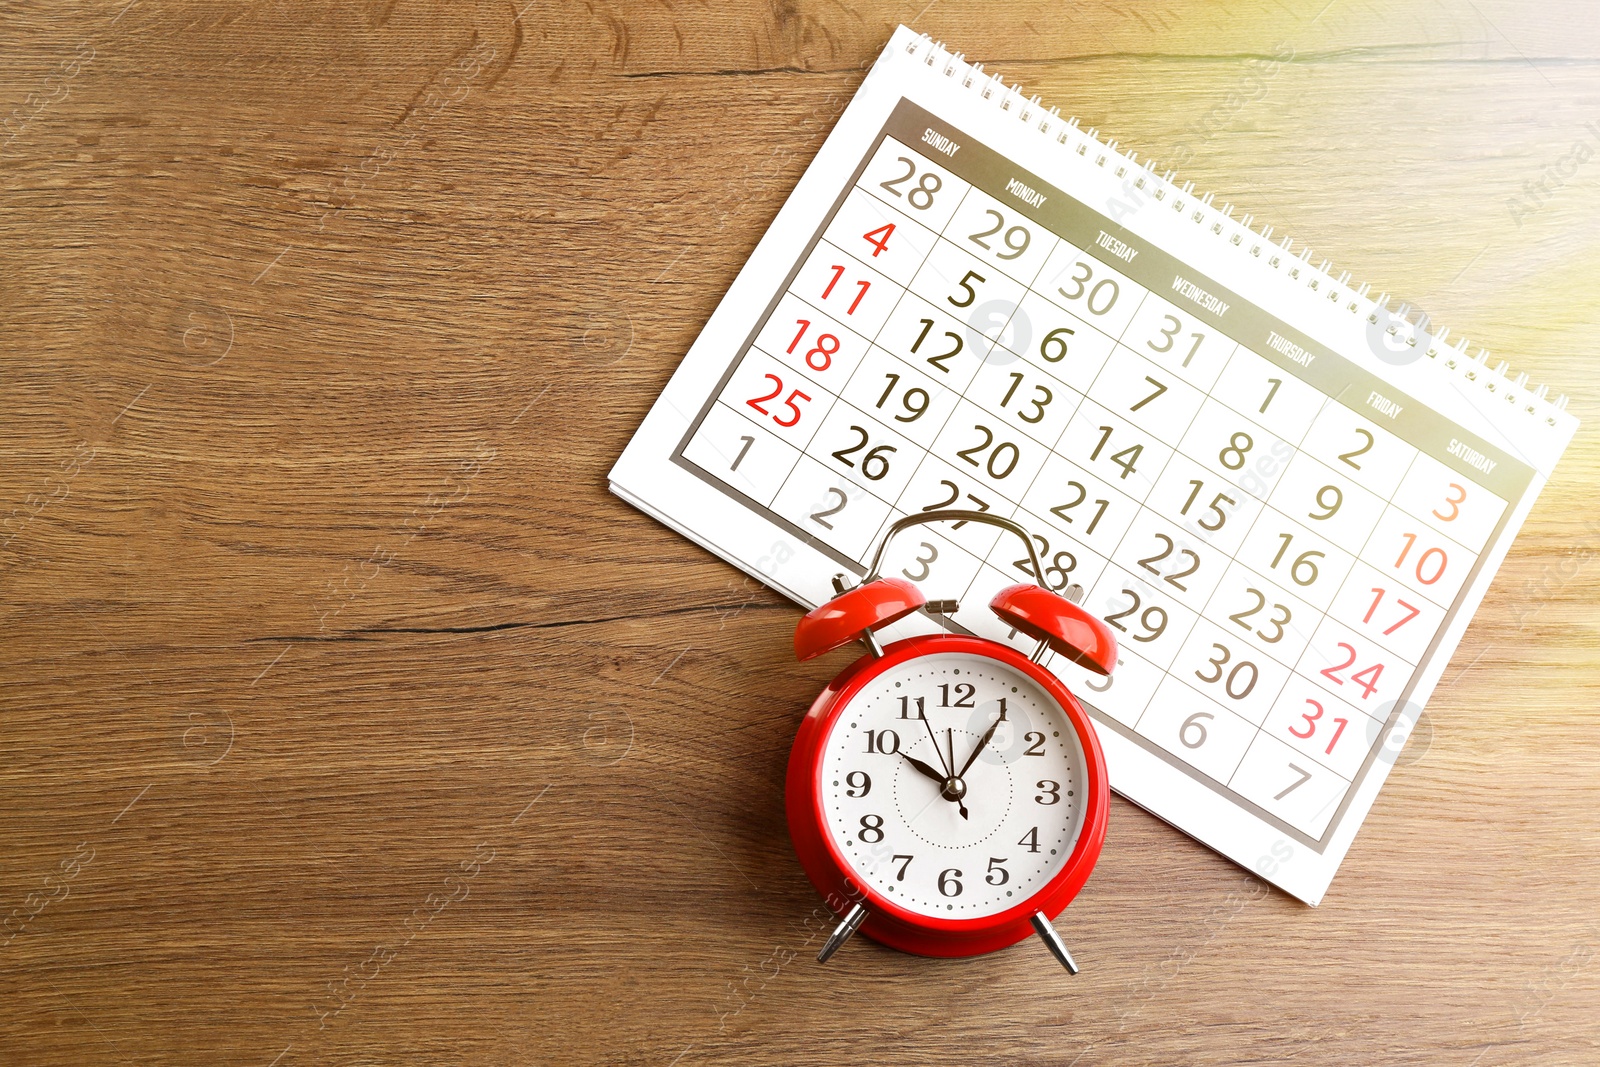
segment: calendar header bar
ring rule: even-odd
[[[938,154],[940,165],[1107,265],[1235,341],[1506,500],[1519,499],[1533,478],[1534,468],[1469,433],[1447,417],[1198,272],[1180,260],[912,102],[902,98],[886,125],[885,132],[906,144],[925,144]]]

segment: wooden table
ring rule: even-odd
[[[674,2],[233,4],[111,2],[14,7],[3,18],[0,252],[0,633],[0,1058],[8,1064],[1181,1064],[1592,1064],[1600,1060],[1600,710],[1600,558],[1596,252],[1600,250],[1600,22],[1591,5],[1472,0],[1105,3],[700,5]],[[1587,422],[1515,546],[1324,905],[1312,911],[1120,799],[1100,869],[1061,924],[1086,970],[1070,980],[1033,947],[962,962],[919,961],[855,941],[826,969],[810,963],[828,918],[791,854],[781,782],[798,715],[838,664],[792,662],[793,606],[607,494],[604,475],[899,20],[948,41],[1143,154],[1181,161],[1188,176],[1565,391]]]

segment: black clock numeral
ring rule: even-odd
[[[975,707],[973,700],[975,693],[975,686],[967,683],[958,683],[954,687],[957,698],[953,705],[950,701],[951,686],[947,684],[941,684],[939,687],[941,691],[940,707],[971,708]]]
[[[1061,787],[1059,783],[1048,780],[1039,780],[1036,785],[1042,792],[1034,798],[1037,804],[1048,806],[1059,803],[1061,799],[1060,793]]]
[[[883,822],[883,816],[874,814],[870,814],[861,816],[859,836],[862,841],[869,844],[880,842],[884,839]]]
[[[853,771],[846,775],[845,781],[847,786],[846,795],[852,798],[862,798],[870,793],[872,786],[870,775],[863,771]]]
[[[896,876],[897,881],[904,881],[907,870],[914,857],[911,855],[897,854],[891,857],[893,862],[901,862],[899,870]]]
[[[991,857],[985,879],[988,884],[995,886],[1005,885],[1009,880],[1009,872],[1003,867],[999,865],[1009,861],[1005,857],[997,858]]]
[[[960,879],[963,872],[959,869],[950,868],[941,872],[938,881],[939,892],[946,897],[955,897],[961,895],[964,887]]]
[[[1017,843],[1026,847],[1030,853],[1038,853],[1040,849],[1038,837],[1038,827],[1032,827]]]
[[[866,753],[891,755],[896,754],[900,751],[900,738],[897,732],[893,730],[884,730],[880,731],[868,730],[866,734]]]

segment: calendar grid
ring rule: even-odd
[[[1295,657],[1295,662],[1282,664],[1289,669],[1278,687],[1273,703],[1286,691],[1297,676],[1316,685],[1315,680],[1309,677],[1301,670],[1301,664],[1310,652],[1309,640],[1311,635],[1307,635],[1307,644],[1299,656]],[[1234,764],[1233,769],[1223,781],[1230,786],[1242,767],[1243,761],[1257,742],[1258,738],[1269,736],[1265,728],[1264,721],[1259,723],[1252,723],[1251,740],[1248,747],[1239,755],[1239,761]],[[1271,513],[1275,513],[1282,518],[1297,522],[1279,508],[1273,499],[1278,485],[1274,485],[1263,501],[1263,506],[1252,525],[1259,524]],[[1345,585],[1361,561],[1361,557],[1366,545],[1365,540],[1361,549],[1351,553],[1352,561],[1350,567],[1346,569],[1333,596],[1329,601],[1330,605],[1337,600]],[[1396,482],[1396,489],[1383,498],[1385,508],[1399,508],[1394,499],[1399,486],[1415,462],[1416,458],[1414,454],[1408,461],[1406,470]],[[1257,577],[1271,584],[1276,585],[1276,581],[1269,576],[1260,572],[1258,568],[1253,567],[1246,561],[1233,557],[1230,562],[1246,567]],[[1310,753],[1307,757],[1317,762],[1337,778],[1349,784],[1350,779],[1338,773],[1329,763],[1326,759],[1320,757],[1314,753]],[[1218,702],[1196,689],[1192,683],[1186,678],[1182,680],[1185,687],[1209,701],[1210,705],[1214,706],[1221,710],[1228,710]],[[1221,592],[1220,587],[1212,593],[1199,617],[1204,618],[1211,614],[1212,603]],[[1277,660],[1272,651],[1259,648],[1251,644],[1259,652],[1263,652],[1270,657]],[[1414,670],[1415,665],[1401,657],[1394,657]],[[1246,419],[1249,417],[1230,408],[1230,413]],[[1140,716],[1140,722],[1149,710],[1148,705]],[[1328,403],[1334,401],[1328,400],[1319,409],[1319,413]],[[1300,443],[1304,442],[1304,435],[1302,435]],[[1304,634],[1297,626],[1296,631]],[[1194,626],[1199,625],[1198,618]],[[1136,729],[1140,723],[1134,723]],[[1307,433],[1311,432],[1308,425]],[[1316,814],[1321,815],[1320,809]],[[1406,677],[1409,682],[1410,675]],[[1316,622],[1320,625],[1320,619]],[[1322,810],[1326,810],[1326,804]]]
[[[904,101],[875,140],[706,403],[708,411],[718,405],[741,416],[738,425],[751,426],[796,452],[759,508],[768,516],[859,574],[863,556],[898,515],[915,513],[932,477],[958,501],[964,488],[992,499],[994,510],[1023,518],[1061,582],[1046,573],[1032,579],[1059,589],[1081,572],[1097,613],[1110,612],[1143,628],[1122,644],[1126,665],[1099,685],[1083,680],[1100,705],[1089,708],[1102,723],[1228,797],[1241,809],[1320,851],[1379,752],[1370,735],[1376,725],[1379,740],[1397,716],[1482,557],[1413,512],[1427,508],[1415,495],[1413,472],[1428,493],[1441,486],[1436,473],[1420,469],[1426,448],[1391,433],[1305,375],[1295,362],[1245,343],[1226,324],[1218,324],[1232,304],[1214,295],[1221,289],[1181,263],[1172,289],[1203,307],[1221,307],[1212,317],[1122,271],[1137,253],[1157,261],[1165,253],[1146,247],[1142,252],[1117,251],[1127,234],[1104,221],[1099,233],[1100,250],[1038,218],[1043,196],[1034,189],[1059,193],[1038,179],[1007,165],[1026,196],[1003,200],[996,164],[987,172],[969,159],[987,149]],[[744,397],[722,395],[750,352],[786,368],[828,394],[826,404],[807,410],[809,431],[791,441],[739,408]],[[818,323],[835,323],[864,344],[840,382],[827,382],[809,359],[787,351],[782,357],[755,343],[783,299],[797,300]],[[926,578],[934,565],[966,574],[963,603],[990,587],[994,580],[1029,569],[1004,555],[997,534],[984,545],[953,530],[931,533],[904,573]],[[1380,573],[1388,555],[1377,558],[1379,537],[1405,536],[1406,552],[1415,544],[1417,582],[1431,590],[1451,566],[1446,593],[1422,592],[1401,572],[1385,585],[1361,621],[1364,626],[1392,590],[1396,605],[1413,612],[1380,635],[1361,628],[1359,606],[1346,603],[1346,588],[1357,571]],[[942,361],[959,360],[960,375],[942,381],[913,359],[891,327],[907,314],[923,314],[920,344],[948,322],[946,337],[982,340],[927,360],[936,370],[951,371]],[[913,241],[914,260],[896,259],[893,251],[880,265],[868,261],[843,217],[895,224],[866,234],[926,232],[926,248]],[[865,282],[846,313],[823,306],[846,273],[890,285],[888,303],[870,310],[870,330],[849,321],[870,292]],[[926,127],[961,139],[969,164],[948,170],[948,159],[911,146],[905,134]],[[1436,468],[1500,506],[1487,521],[1498,531],[1509,517],[1504,492],[1483,491],[1484,479],[1457,474],[1452,455],[1433,453]],[[822,247],[844,258],[819,299],[798,280]],[[841,500],[831,511],[796,513],[807,485],[848,485],[857,496],[835,489]],[[1180,422],[1126,413],[1129,388],[1146,389],[1136,377],[1158,389],[1129,410],[1170,395],[1160,410],[1184,414]],[[1073,340],[1054,359],[1044,347],[1036,355],[1033,317],[1041,314],[1040,330],[1064,321]],[[959,448],[953,439],[963,407],[1004,430],[975,426],[988,439],[978,446]],[[1366,696],[1400,690],[1383,720],[1346,699],[1352,679]],[[1080,494],[1043,516],[1049,497],[1042,494],[1065,471]],[[847,532],[821,520],[873,500],[865,525]],[[1388,635],[1413,617],[1431,627],[1425,650]],[[1349,444],[1350,433],[1359,446],[1349,456],[1372,454],[1375,477],[1342,453],[1352,471],[1337,470],[1331,457]],[[938,203],[937,190],[960,188],[953,207],[938,208],[938,225],[916,215]],[[1350,663],[1334,668],[1326,645],[1349,632]],[[1100,508],[1082,529],[1065,512],[1090,500]],[[1302,336],[1283,325],[1273,342],[1303,353]],[[1241,407],[1250,381],[1268,390],[1257,411]],[[887,384],[873,411],[865,398],[878,395],[866,376],[888,369]],[[841,439],[830,427],[845,413],[860,438]],[[687,432],[674,458],[692,464],[684,452],[699,432],[704,413]],[[998,325],[978,322],[998,294],[1004,311]],[[981,211],[996,225],[963,238],[966,226]],[[866,456],[877,455],[881,444],[892,459],[869,477]],[[885,421],[892,398],[905,405],[900,429]],[[1002,639],[979,607],[970,625]],[[1327,529],[1314,528],[1347,505],[1357,509]],[[1298,697],[1316,712],[1298,711],[1303,722],[1284,718]],[[1253,608],[1229,599],[1242,588],[1260,601]],[[1370,666],[1358,662],[1357,646],[1383,657]],[[1086,426],[1104,419],[1097,445],[1085,437]],[[1005,479],[1026,462],[1024,480],[1007,489]],[[1076,296],[1054,283],[1072,270]],[[1300,512],[1316,483],[1310,526]],[[1105,451],[1120,475],[1092,464]],[[1136,538],[1146,538],[1153,554],[1139,560]],[[1414,594],[1427,605],[1427,615],[1400,597]],[[715,471],[699,469],[710,484],[728,485]],[[1201,651],[1213,632],[1230,643]],[[1002,239],[1010,253],[999,252],[979,238]],[[1009,448],[1010,464],[997,473],[996,459]],[[1487,536],[1484,520],[1476,517],[1477,543]],[[1336,577],[1321,574],[1324,565],[1342,565]],[[1282,777],[1284,758],[1300,780]],[[1115,682],[1133,694],[1125,699],[1112,692]],[[967,312],[965,322],[937,300]],[[994,383],[1012,381],[1002,400]],[[1094,316],[1121,316],[1119,322],[1093,322]],[[974,466],[973,474],[959,468],[958,455]],[[965,288],[968,300],[939,286]],[[981,268],[952,281],[969,263]],[[806,530],[807,515],[826,531]],[[1221,485],[1210,506],[1192,514]],[[1358,762],[1344,754],[1364,745]],[[1095,302],[1108,284],[1111,301]],[[1193,339],[1187,357],[1176,347]],[[1244,630],[1236,633],[1223,624],[1230,619]],[[1185,502],[1177,485],[1193,487]],[[1036,418],[1021,417],[1030,401]],[[1190,715],[1177,730],[1174,715]],[[1211,678],[1194,666],[1210,664]],[[996,365],[1016,368],[1001,377]],[[1307,786],[1294,802],[1283,799]],[[1397,688],[1396,666],[1406,675]]]
[[[870,354],[873,348],[877,346],[877,339],[880,336],[885,325],[893,316],[894,312],[910,293],[909,288],[896,282],[895,283],[900,292],[896,297],[894,306],[879,325],[870,338],[863,338],[868,343],[867,354]],[[852,371],[850,376],[841,388],[835,398],[834,404],[830,405],[830,411],[840,403],[844,403],[853,411],[859,414],[865,419],[876,423],[881,427],[881,421],[866,413],[861,411],[847,401],[843,400],[842,393],[847,389],[854,378],[855,374],[859,372],[861,366],[865,361],[865,356],[862,361],[858,362],[856,366]],[[856,485],[861,492],[866,493],[875,497],[892,508],[893,502],[885,500],[865,485]],[[844,256],[854,260],[858,263],[861,263],[860,258],[847,250],[841,249],[840,250]],[[932,245],[930,245],[930,249],[919,264],[919,270],[926,260],[932,253]],[[819,419],[816,424],[817,431],[820,431],[824,421]],[[785,480],[786,485],[788,478],[792,478],[794,472],[792,468]],[[828,314],[819,308],[814,309],[820,314],[825,315]],[[847,479],[854,484],[856,479]],[[935,233],[935,241],[937,241],[939,235]],[[918,464],[919,468],[921,464],[920,458]],[[796,468],[800,465],[797,461]],[[963,193],[963,200],[966,194]],[[806,298],[802,297],[800,299],[804,300]],[[779,491],[781,494],[782,486]],[[809,301],[806,302],[810,305]]]
[[[1119,332],[1118,336],[1112,339],[1116,343],[1121,343],[1122,337],[1131,326],[1132,321],[1137,317],[1138,312],[1148,298],[1150,294],[1147,292],[1139,297],[1139,305],[1136,305],[1134,315],[1130,317],[1129,325]],[[1098,381],[1101,374],[1105,373],[1105,365],[1104,363],[1087,389],[1083,391],[1081,395],[1084,401],[1092,399],[1091,394],[1094,383]],[[1043,466],[1041,465],[1040,472],[1036,473],[1034,478],[1024,490],[1022,496],[1025,497],[1030,493],[1039,476],[1042,474]],[[1060,437],[1064,435],[1067,427],[1063,427],[1062,435],[1058,435],[1057,440],[1054,445],[1047,446],[1057,455],[1061,455],[1057,448],[1060,442]],[[1029,291],[1041,296],[1045,295],[1032,288],[1030,283]],[[1142,506],[1142,498],[1134,501]],[[1085,323],[1091,328],[1095,328],[1093,324]],[[1151,485],[1153,486],[1156,479],[1151,479]],[[1166,465],[1167,464],[1163,464],[1163,472]],[[1156,478],[1161,477],[1158,472]],[[1081,401],[1079,407],[1081,410]],[[1170,463],[1170,456],[1168,461]]]
[[[1396,487],[1385,499],[1386,508],[1392,508],[1403,511],[1396,502],[1394,498],[1404,480],[1404,476],[1396,482]],[[1366,549],[1377,532],[1375,527],[1368,535],[1362,546],[1361,551],[1355,554],[1359,557]],[[1407,474],[1416,461],[1414,454],[1407,466]]]
[[[897,493],[895,501],[886,501],[890,508],[887,515],[869,540],[869,544],[876,544],[882,539],[887,528],[894,520],[899,503],[909,492],[909,488],[924,464],[931,455],[931,450],[926,450],[919,456],[911,474],[906,483],[906,487]],[[919,263],[917,271],[912,273],[913,280],[927,264],[939,242],[944,239],[942,227],[939,231],[934,231],[934,240],[931,244],[928,252]],[[962,192],[962,196],[951,216],[958,214],[967,197],[971,191],[970,187]],[[943,430],[945,424],[953,416],[956,407],[952,406],[950,413],[946,416],[945,423],[941,423],[939,428],[932,435],[935,440]],[[896,304],[896,311],[906,297],[912,295],[909,285],[904,288]],[[909,366],[897,353],[889,352],[892,357]],[[882,327],[878,334],[882,335]],[[885,328],[888,321],[886,317]],[[894,205],[886,205],[892,208]],[[889,317],[893,317],[892,311]]]
[[[973,374],[981,373],[982,364],[987,363],[992,355],[995,348],[1002,347],[999,338],[1004,336],[1006,329],[1015,320],[1015,316],[1021,305],[1020,300],[1012,309],[997,331],[995,337],[989,340],[989,348],[982,354],[979,371]],[[998,551],[998,538],[995,547],[981,557],[969,553],[978,562],[978,575],[962,589],[959,600],[964,601],[970,599],[969,595],[979,576],[984,565],[993,563],[992,557],[995,551]],[[914,505],[908,505],[904,508],[900,507],[900,501],[904,501],[909,491],[910,481],[914,481],[916,476],[932,453],[929,451],[919,458],[916,470],[914,470],[911,480],[908,480],[907,487],[899,496],[894,508],[906,516],[912,513],[911,509]],[[960,247],[946,236],[950,224],[960,213],[960,209],[964,204],[971,191],[971,187],[963,193],[962,200],[945,224],[938,233],[938,239],[945,241],[955,247]],[[1045,262],[1041,259],[1038,266],[1033,272],[1029,280],[1025,281],[1013,274],[1007,275],[1022,285],[1029,291],[1034,291],[1031,287],[1044,268]],[[950,412],[934,435],[935,440],[942,435],[949,424],[959,406],[959,404],[953,405]],[[1002,494],[996,494],[1014,509],[1020,509],[1022,505],[1021,500],[1027,496],[1027,488],[1015,500]],[[895,516],[894,509],[880,526],[874,539],[874,543],[882,538],[889,524],[893,523]],[[1079,392],[1055,377],[1050,375],[1050,379],[1062,387],[1079,396],[1078,405],[1087,395]],[[986,414],[999,418],[994,412],[984,408]],[[1038,441],[1046,448],[1051,449],[1050,445],[1042,441]],[[968,551],[959,545],[954,546],[959,550],[964,552]],[[1074,414],[1079,406],[1074,404]],[[1038,580],[1043,581],[1043,577],[1039,576]],[[976,336],[985,336],[979,332]],[[947,544],[955,544],[947,540]],[[926,266],[926,256],[923,265]],[[1049,375],[1048,371],[1041,372]],[[972,325],[968,323],[969,330]],[[975,403],[974,406],[982,406]],[[1041,472],[1043,467],[1041,463]]]
[[[749,418],[735,407],[727,404],[719,399],[717,402],[720,406],[737,415],[755,429],[764,430],[762,426],[754,420]],[[805,454],[803,447],[796,451],[796,456],[790,467],[790,474],[794,467],[799,465]],[[776,496],[776,491],[762,503],[770,505]],[[833,403],[829,403],[830,411]],[[784,478],[787,479],[787,473]]]
[[[1385,508],[1393,508],[1404,511],[1395,502],[1394,497],[1399,491],[1399,487],[1404,484],[1405,474],[1409,474],[1411,468],[1415,465],[1418,454],[1412,456],[1405,473],[1396,483],[1396,488],[1385,500]],[[1360,562],[1365,551],[1372,538],[1376,533],[1376,526],[1363,542],[1361,550],[1354,554],[1356,561]],[[1334,596],[1334,600],[1338,599],[1350,577],[1356,570],[1354,563],[1342,580],[1339,587]],[[1405,662],[1405,657],[1399,656],[1393,650],[1386,647],[1385,643],[1373,637],[1373,642]],[[1414,670],[1417,664],[1407,662]]]
[[[1160,518],[1164,517],[1148,506],[1147,502],[1150,494],[1172,461],[1173,457],[1179,455],[1178,447],[1199,414],[1198,406],[1195,415],[1190,418],[1183,434],[1175,435],[1178,444],[1174,444],[1171,453],[1153,478],[1149,479],[1149,487],[1142,496],[1135,498],[1129,494],[1129,498],[1138,510],[1138,515],[1147,512]],[[1123,328],[1113,340],[1118,345],[1131,349],[1131,347],[1123,344],[1128,331],[1138,319],[1139,312],[1152,294],[1147,290],[1140,298],[1139,303]],[[1123,544],[1132,533],[1136,524],[1136,520],[1127,525],[1112,550],[1106,557],[1108,566],[1119,566],[1114,561],[1120,553]],[[1180,643],[1186,643],[1199,623],[1202,616],[1202,612],[1194,612],[1195,618],[1182,633]],[[1148,709],[1148,701],[1145,706],[1141,708],[1130,725],[1135,731]],[[1108,360],[1096,374],[1094,382],[1098,382],[1101,375],[1105,373],[1110,361]],[[1119,653],[1125,656],[1129,653],[1119,640]],[[1147,587],[1154,588],[1150,582],[1143,582]],[[1142,581],[1135,575],[1135,582]],[[1084,398],[1089,399],[1087,391]],[[1113,348],[1113,357],[1117,349]],[[1122,665],[1120,658],[1117,664]],[[1093,382],[1089,387],[1092,391]],[[1114,487],[1121,491],[1120,486]]]
[[[1263,652],[1286,667],[1287,671],[1275,694],[1272,704],[1275,704],[1297,676],[1315,684],[1315,680],[1307,677],[1301,672],[1300,664],[1309,653],[1311,634],[1306,634],[1297,626],[1296,631],[1303,634],[1306,638],[1306,646],[1293,663],[1284,663],[1269,650],[1262,649],[1252,643],[1258,652]],[[1269,491],[1267,498],[1263,502],[1263,507],[1252,524],[1252,528],[1268,516],[1269,512],[1275,513],[1283,518],[1292,521],[1298,521],[1293,519],[1274,504],[1273,497],[1278,486],[1274,485],[1273,491]],[[1354,572],[1355,566],[1360,561],[1360,552],[1352,553],[1352,565],[1346,569],[1344,576],[1340,580],[1340,584],[1329,604],[1338,599],[1338,595],[1342,590],[1344,585],[1349,579],[1350,574]],[[1268,575],[1260,573],[1258,568],[1253,567],[1247,562],[1233,557],[1232,562],[1244,567],[1251,571],[1255,576],[1270,584],[1279,584]],[[1251,724],[1253,728],[1250,744],[1250,748],[1254,746],[1258,738],[1268,735],[1264,727],[1264,721]],[[1227,785],[1231,785],[1250,749],[1246,748],[1240,755],[1239,759],[1225,781]],[[1326,760],[1319,760],[1315,754],[1310,754],[1310,758],[1320,763],[1331,773],[1343,781],[1348,783],[1349,779],[1342,775],[1332,768],[1328,766]],[[1208,600],[1202,615],[1209,614],[1211,610],[1211,603],[1220,593],[1220,586]],[[1184,678],[1184,682],[1192,691],[1195,687]],[[1385,506],[1391,506],[1393,499],[1385,499]],[[1301,436],[1300,444],[1304,442],[1305,435]],[[1220,707],[1214,699],[1211,703]],[[1319,411],[1326,407],[1326,402]],[[1307,434],[1311,431],[1308,425]],[[1236,415],[1241,413],[1233,411]],[[1249,416],[1240,416],[1246,418]]]

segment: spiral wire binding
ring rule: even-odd
[[[1083,131],[1076,116],[1062,120],[1058,108],[1042,106],[1039,96],[1025,96],[1019,84],[1006,84],[1001,75],[984,73],[983,64],[966,62],[964,53],[953,53],[924,33],[907,45],[905,50],[931,68],[942,61],[942,74],[995,104],[1000,111],[1015,112],[1020,121],[1036,125],[1037,133],[1055,136],[1057,143],[1086,158],[1092,153],[1096,167],[1115,166],[1118,178],[1136,172],[1131,186],[1159,203],[1172,196],[1171,207],[1229,243],[1276,271],[1286,270],[1290,281],[1307,275],[1306,288],[1325,293],[1330,301],[1343,304],[1352,315],[1364,315],[1369,326],[1378,324],[1381,316],[1390,320],[1385,332],[1412,347],[1426,343],[1425,356],[1443,369],[1500,396],[1527,415],[1542,415],[1549,426],[1557,425],[1556,413],[1565,410],[1568,400],[1564,394],[1549,402],[1547,385],[1530,386],[1526,372],[1510,377],[1508,361],[1500,360],[1490,367],[1487,349],[1468,356],[1469,341],[1463,337],[1447,345],[1448,329],[1428,334],[1429,318],[1424,314],[1413,320],[1406,302],[1390,311],[1390,295],[1383,291],[1375,298],[1369,296],[1370,284],[1353,285],[1348,272],[1333,276],[1333,266],[1326,258],[1313,265],[1311,248],[1303,246],[1295,253],[1291,237],[1274,240],[1272,226],[1253,229],[1254,216],[1247,214],[1235,219],[1231,202],[1213,207],[1213,193],[1195,194],[1192,181],[1180,182],[1171,168],[1158,174],[1153,159],[1137,162],[1137,153],[1118,151],[1118,141],[1101,141],[1095,128]]]

